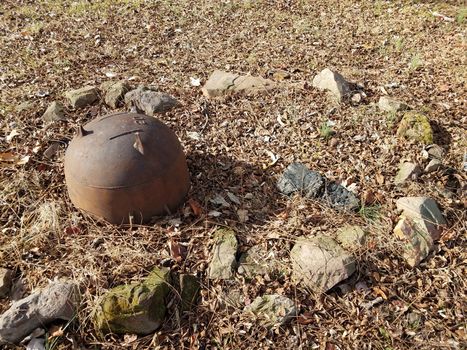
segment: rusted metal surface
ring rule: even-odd
[[[75,206],[103,218],[114,224],[128,223],[131,215],[133,223],[143,223],[153,216],[166,214],[177,208],[183,201],[189,188],[189,175],[185,156],[177,137],[168,127],[155,118],[135,113],[119,113],[105,116],[94,120],[79,129],[77,134],[68,147],[65,157],[65,175],[69,196]]]

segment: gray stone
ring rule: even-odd
[[[433,144],[426,147],[426,150],[429,156],[434,159],[442,160],[445,152],[443,148],[436,144]]]
[[[12,285],[13,271],[9,269],[0,267],[0,298],[5,297],[9,294]]]
[[[180,292],[181,302],[181,310],[186,311],[190,310],[196,303],[200,292],[200,283],[197,277],[193,275],[181,274],[179,277]]]
[[[332,207],[336,209],[350,210],[351,211],[358,210],[360,206],[360,202],[354,193],[346,189],[345,187],[334,182],[327,182],[325,188],[323,199]]]
[[[331,237],[322,236],[314,238],[302,238],[297,241],[290,253],[293,272],[293,277],[297,282],[301,283],[306,287],[314,291],[321,292],[326,292],[340,282],[353,274],[356,270],[355,259],[334,240]]]
[[[53,101],[44,113],[42,117],[45,122],[49,122],[62,121],[66,120],[66,118],[64,112],[64,107],[62,103],[58,101]]]
[[[86,107],[96,102],[99,98],[98,90],[93,86],[87,86],[82,88],[65,92],[65,96],[69,101],[71,107],[77,109]]]
[[[417,164],[409,162],[403,162],[400,166],[397,174],[396,175],[394,182],[396,185],[400,185],[405,182],[411,179],[415,179],[420,175],[421,171],[420,167]]]
[[[259,245],[252,247],[241,255],[239,261],[238,273],[244,276],[249,278],[253,278],[258,275],[264,275],[273,272],[275,268],[275,264],[273,260],[266,249]]]
[[[106,82],[101,85],[101,89],[104,94],[104,102],[110,107],[114,109],[120,107],[123,103],[124,97],[126,93],[130,91],[131,88],[129,84],[123,81],[117,82]]]
[[[163,113],[167,112],[172,109],[181,105],[175,98],[168,94],[162,92],[156,91],[151,88],[143,86],[139,86],[138,88],[126,93],[125,96],[125,103],[128,108],[134,107],[138,113],[143,113],[149,116],[153,116],[157,113]]]
[[[268,79],[246,75],[242,75],[216,70],[211,75],[202,89],[202,91],[205,96],[210,98],[235,93],[241,93],[248,94],[268,91],[276,86],[274,82]]]
[[[211,279],[229,279],[233,278],[235,269],[237,264],[236,259],[236,255],[238,247],[238,243],[233,230],[227,229],[220,229],[215,233],[214,240],[214,246],[212,250],[212,256],[208,271],[208,277]]]
[[[291,163],[286,169],[278,181],[277,186],[280,192],[286,195],[290,195],[297,192],[308,198],[316,198],[322,195],[326,179],[317,172],[311,171],[304,165],[300,163]]]
[[[423,220],[406,217],[402,215],[394,229],[394,235],[403,242],[401,252],[403,257],[409,266],[413,267],[416,266],[427,257],[434,247],[434,241],[432,237],[428,232],[424,226]]]
[[[38,327],[42,327],[56,320],[70,321],[75,315],[79,300],[78,288],[75,284],[63,282],[53,282],[42,290],[38,291],[23,299],[14,302],[9,309],[0,316],[0,345],[11,343],[16,343],[20,341]]]
[[[314,77],[312,84],[314,88],[315,87],[321,90],[327,90],[331,92],[339,101],[350,97],[352,90],[351,85],[342,75],[327,68],[326,68]]]
[[[170,277],[169,270],[164,268],[155,268],[146,279],[139,283],[118,286],[108,291],[101,299],[97,310],[94,316],[94,323],[97,329],[104,333],[110,333],[123,334],[127,333],[145,335],[153,332],[161,326],[164,320],[166,312],[166,308],[165,299],[169,292]]]
[[[249,305],[244,308],[245,313],[250,313],[256,316],[262,324],[271,327],[282,325],[286,323],[298,313],[294,302],[290,299],[281,295],[273,294],[271,295],[265,295],[258,297]]]
[[[35,107],[36,103],[33,101],[25,101],[19,104],[19,105],[15,107],[15,111],[18,113],[25,112],[30,110]]]
[[[393,98],[385,96],[381,96],[379,100],[378,105],[381,110],[387,112],[395,113],[401,111],[407,110],[409,108],[405,103]]]
[[[425,223],[423,224],[434,240],[439,239],[443,228],[448,225],[435,200],[427,197],[401,197],[396,202],[396,206],[398,210],[402,211],[402,214],[409,218],[416,219],[420,219]]]
[[[337,235],[337,239],[345,249],[354,250],[360,247],[364,244],[367,235],[360,226],[356,226],[346,225],[338,230]]]
[[[430,161],[425,168],[424,171],[427,173],[433,172],[439,170],[443,165],[441,161],[437,159],[431,159]]]
[[[439,239],[443,230],[447,223],[437,204],[433,199],[425,197],[404,197],[396,200],[396,208],[403,212],[398,223],[394,229],[394,233],[403,243],[402,255],[408,264],[413,267],[417,265],[426,258],[433,249],[435,241]]]

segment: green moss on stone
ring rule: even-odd
[[[430,123],[428,119],[425,115],[415,112],[407,112],[404,116],[399,125],[397,132],[397,136],[412,140],[426,144],[433,144],[433,131],[431,127]]]
[[[117,286],[106,293],[102,298],[94,318],[96,328],[102,332],[147,334],[152,332],[158,328],[162,323],[164,319],[166,310],[165,299],[169,291],[169,271],[166,269],[155,268],[143,282],[126,285]]]

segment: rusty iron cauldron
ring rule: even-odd
[[[189,175],[185,156],[179,141],[171,129],[155,118],[135,113],[117,113],[98,118],[79,128],[78,132],[67,148],[65,159],[65,177],[69,196],[75,206],[115,224],[129,223],[132,216],[132,223],[141,223],[156,215],[168,214],[182,203],[189,189]]]

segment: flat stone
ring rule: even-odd
[[[238,273],[248,278],[253,278],[258,275],[264,275],[273,272],[275,268],[275,264],[271,256],[267,250],[261,245],[257,245],[252,247],[247,251],[241,254],[239,261]]]
[[[413,219],[421,219],[423,227],[428,231],[433,240],[436,240],[440,238],[443,229],[447,224],[447,223],[437,204],[433,199],[426,197],[401,197],[396,202],[396,206],[399,211],[402,211],[403,216]]]
[[[99,94],[97,88],[93,86],[87,86],[82,88],[65,92],[65,96],[69,101],[71,107],[77,109],[86,107],[91,105],[99,99]]]
[[[307,198],[316,198],[322,195],[326,179],[317,172],[309,170],[306,166],[300,163],[291,163],[286,169],[278,181],[277,186],[280,192],[286,195],[290,195],[294,193],[299,193]]]
[[[276,87],[275,83],[271,80],[248,75],[240,75],[223,71],[215,70],[211,75],[202,89],[203,94],[209,98],[236,93],[242,93],[247,94],[264,92]]]
[[[420,175],[421,171],[420,167],[417,164],[409,162],[405,162],[401,164],[397,174],[394,180],[395,185],[399,185],[411,179],[415,179]]]
[[[403,138],[413,141],[422,143],[427,145],[433,143],[433,131],[428,118],[424,115],[416,112],[407,112],[402,119],[399,125],[397,132],[397,136]]]
[[[138,88],[128,92],[125,95],[125,103],[129,109],[131,106],[135,107],[137,112],[145,114],[149,116],[153,116],[158,113],[165,113],[172,109],[181,106],[180,102],[170,95],[162,92],[153,90],[152,88],[143,86],[139,86]]]
[[[345,187],[334,182],[327,182],[325,188],[323,199],[332,207],[336,209],[354,211],[360,209],[360,201],[354,193],[345,188]]]
[[[362,246],[365,242],[367,234],[360,226],[352,225],[347,225],[337,230],[337,239],[345,249],[354,250]]]
[[[66,120],[65,114],[64,111],[64,107],[62,103],[58,101],[53,101],[48,107],[42,116],[43,120],[46,122],[51,122],[62,121]]]
[[[0,345],[19,342],[28,335],[35,329],[39,327],[43,327],[56,320],[61,320],[70,321],[75,315],[79,300],[79,292],[77,287],[74,283],[60,282],[53,282],[43,289],[35,292],[27,297],[14,302],[9,309],[0,316]]]
[[[114,109],[119,107],[123,105],[124,99],[125,94],[131,90],[131,88],[129,84],[123,81],[116,82],[106,82],[101,85],[101,89],[104,94],[104,102],[110,107]]]
[[[229,229],[218,229],[214,236],[214,246],[211,254],[212,256],[208,271],[208,278],[213,279],[229,279],[233,278],[236,266],[237,266],[236,255],[238,247],[238,243],[234,231]]]
[[[313,87],[317,88],[321,90],[328,90],[340,101],[346,98],[349,98],[352,92],[351,84],[340,74],[331,70],[327,68],[318,73],[314,78],[312,83]]]
[[[154,268],[145,280],[139,283],[135,283],[128,285],[121,285],[114,288],[105,293],[101,299],[97,310],[94,317],[95,327],[104,333],[111,333],[122,334],[129,333],[133,334],[146,335],[153,332],[161,326],[164,320],[166,311],[165,299],[169,292],[170,288],[169,270],[164,268]]]
[[[252,303],[244,308],[244,311],[255,315],[263,325],[271,327],[283,325],[293,318],[298,313],[294,302],[290,299],[284,296],[276,294],[272,294],[270,295],[265,295],[255,298]]]
[[[331,237],[322,236],[314,238],[300,238],[291,250],[290,255],[293,272],[293,277],[297,282],[301,283],[306,287],[314,291],[323,292],[327,291],[343,280],[351,276],[356,271],[355,259],[334,240]]]
[[[15,107],[15,111],[18,113],[20,113],[28,111],[34,108],[36,104],[34,101],[24,101]]]
[[[380,109],[381,110],[387,112],[395,113],[401,111],[403,111],[409,109],[408,105],[407,105],[403,102],[393,98],[385,96],[381,96],[379,100],[378,105]]]
[[[424,171],[427,173],[433,172],[438,170],[442,168],[443,166],[442,162],[438,159],[431,159],[430,161],[425,168]]]
[[[6,297],[10,292],[10,289],[12,285],[13,271],[9,269],[0,267],[0,298]]]
[[[200,291],[200,284],[199,280],[196,276],[187,274],[180,274],[179,279],[180,290],[181,304],[181,311],[188,311],[196,304]]]

